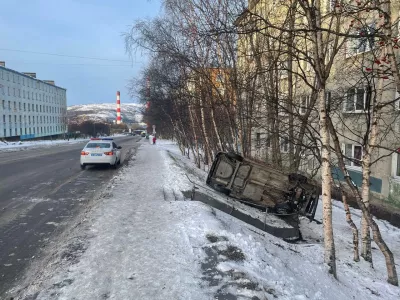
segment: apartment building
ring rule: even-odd
[[[37,79],[35,73],[22,73],[5,67],[5,62],[0,62],[0,138],[18,138],[22,140],[48,136],[54,136],[65,133],[67,129],[66,122],[67,103],[66,94],[66,89],[55,85],[54,81]]]
[[[318,140],[318,108],[312,94],[309,84],[313,82],[315,63],[307,39],[295,41],[298,52],[293,54],[292,61],[289,62],[287,42],[288,35],[282,28],[289,30],[288,11],[291,1],[248,0],[248,9],[237,19],[237,26],[248,26],[253,29],[259,25],[261,29],[240,36],[238,43],[238,64],[255,82],[255,86],[261,90],[259,99],[265,98],[256,108],[258,116],[254,121],[255,125],[252,129],[252,155],[257,159],[270,161],[272,156],[286,167],[290,166],[295,154],[302,159],[299,168],[311,174],[318,166],[314,151],[320,148]],[[341,26],[351,29],[349,33],[360,36],[356,38],[349,38],[342,46],[340,52],[336,54],[327,84],[326,100],[337,130],[342,152],[347,158],[345,163],[355,184],[361,187],[362,181],[362,172],[361,161],[363,154],[363,139],[370,125],[367,112],[370,108],[369,104],[372,96],[376,96],[380,81],[382,85],[382,101],[388,103],[380,116],[379,127],[381,134],[376,142],[381,148],[374,153],[370,182],[371,196],[400,204],[400,110],[399,95],[392,80],[385,76],[368,77],[368,73],[384,67],[382,61],[374,62],[373,53],[379,53],[379,41],[370,36],[382,15],[366,9],[360,20],[350,20],[343,18]],[[333,26],[329,15],[340,10],[339,1],[321,1],[323,6],[322,13],[325,19],[324,26]],[[392,23],[398,25],[400,2],[392,1]],[[304,13],[294,17],[294,23],[297,29],[304,25]],[[333,175],[336,180],[344,180],[343,175],[338,167],[333,166]],[[263,85],[258,83],[264,79],[269,85],[273,84],[273,89],[263,91]],[[331,54],[329,50],[331,46],[327,42],[325,59],[329,60]],[[273,74],[274,78],[260,78],[259,74]],[[305,117],[307,125],[305,132],[300,131]],[[291,99],[289,114],[285,101]],[[273,26],[267,26],[263,19],[270,21]],[[292,74],[290,84],[288,78],[288,71]],[[293,135],[298,139],[292,144]],[[270,101],[275,101],[273,105],[268,105]],[[316,128],[314,137],[312,130]],[[258,20],[252,22],[252,17]]]

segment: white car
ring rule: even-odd
[[[112,138],[92,138],[84,148],[81,152],[80,163],[81,169],[85,169],[86,165],[95,165],[106,164],[116,168],[119,163],[120,165],[121,153],[120,149],[123,147],[118,146],[114,143]]]

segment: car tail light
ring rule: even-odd
[[[84,155],[89,155],[89,152],[81,151],[81,155],[86,156]]]
[[[113,154],[113,152],[111,151],[109,152],[104,152],[105,156],[106,155],[112,156]]]

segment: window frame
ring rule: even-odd
[[[300,115],[305,115],[310,107],[311,97],[310,95],[302,95],[300,99],[300,107],[299,111]],[[305,106],[303,105],[304,103],[305,105]]]
[[[392,178],[400,182],[400,148],[392,154],[392,167],[391,165],[392,173]]]
[[[364,150],[362,146],[357,144],[346,143],[342,143],[342,153],[344,156],[344,162],[347,168],[350,169],[361,171],[362,167],[362,159],[364,152]],[[356,147],[360,147],[361,149],[361,153],[359,161],[359,165],[355,165],[357,164],[353,161],[359,159],[355,158],[355,149]],[[352,147],[351,154],[351,158],[345,158],[349,156],[346,155],[346,147],[347,145],[351,145]],[[347,163],[350,162],[350,164]]]
[[[279,138],[280,142],[279,145],[281,153],[289,153],[289,147],[290,149],[289,144],[290,144],[289,137],[287,136],[283,136]],[[285,145],[287,149],[285,151]]]
[[[256,148],[260,148],[261,146],[261,134],[260,132],[256,132],[255,142],[255,146]]]
[[[365,35],[370,35],[371,33],[372,35],[375,30],[375,24],[371,23],[357,31],[355,30],[352,31],[351,34],[356,34],[358,31],[359,38],[349,38],[346,42],[346,58],[349,58],[360,54],[367,53],[375,49],[375,41],[374,37],[364,37],[360,34],[362,30],[363,30],[368,33]],[[360,51],[361,45],[361,44],[365,42],[364,50]]]
[[[370,86],[364,86],[363,88],[357,87],[353,87],[348,89],[344,96],[343,111],[345,113],[363,113],[367,110],[368,98],[369,95],[371,101],[372,95],[372,90]],[[359,90],[363,90],[363,110],[357,109],[357,105],[358,97],[359,93],[358,92]],[[347,109],[348,103],[348,98],[349,92],[350,90],[354,90],[353,99],[353,107],[352,111]]]

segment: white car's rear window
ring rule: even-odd
[[[111,148],[111,144],[110,143],[98,142],[94,142],[92,143],[88,143],[86,146],[86,148]]]

